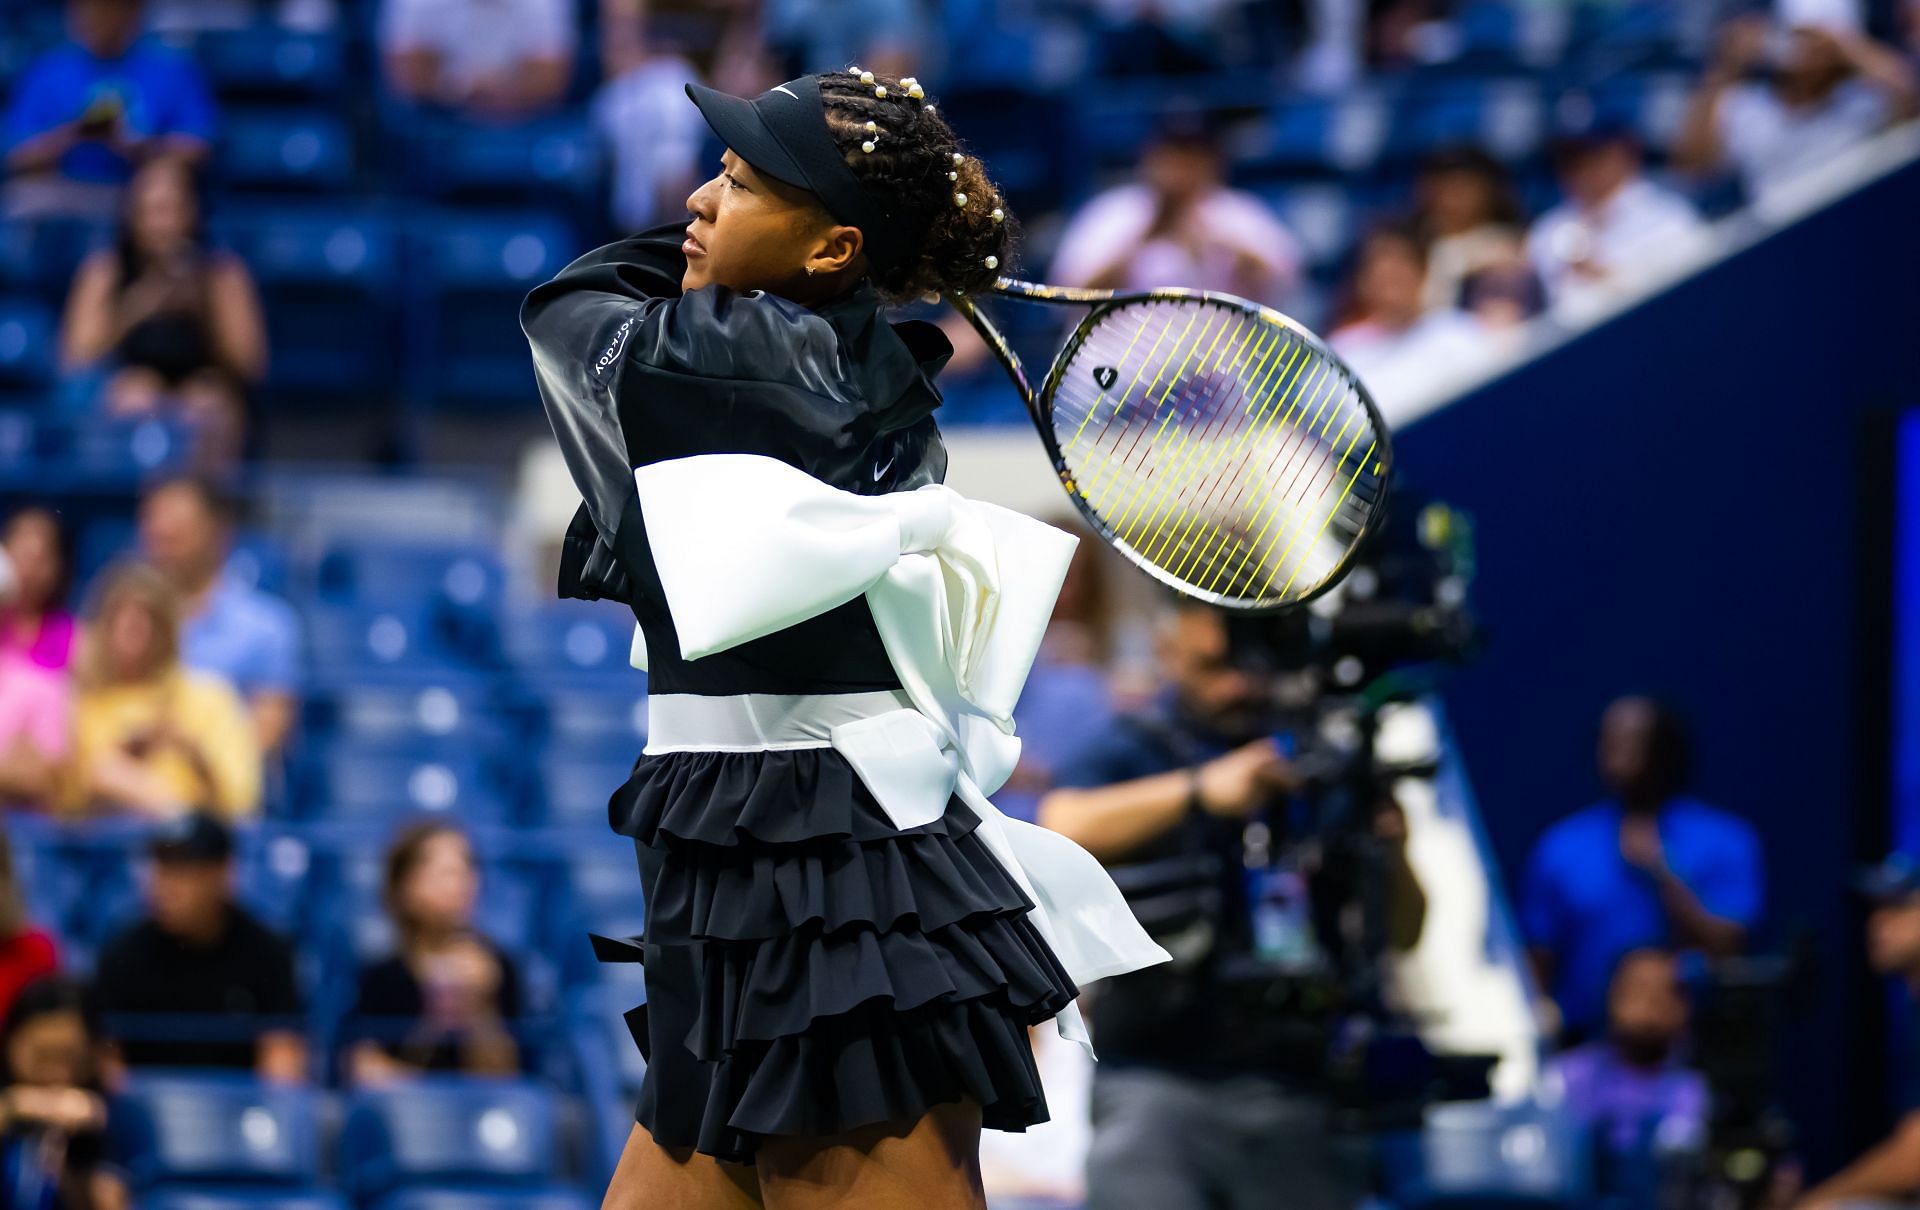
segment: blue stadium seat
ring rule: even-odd
[[[629,762],[644,744],[647,731],[644,678],[629,669],[624,686],[618,678],[608,677],[605,682],[579,687],[567,686],[562,678],[554,678],[558,683],[544,694],[549,740],[554,751],[600,760],[626,758]]]
[[[44,387],[54,380],[57,363],[57,325],[51,308],[33,297],[0,298],[0,390],[33,391]]]
[[[530,364],[518,323],[518,308],[527,291],[562,268],[580,250],[569,226],[550,216],[514,214],[490,217],[442,213],[424,216],[416,229],[421,271],[412,299],[414,340],[409,357],[409,379],[424,397],[472,404],[525,406],[536,398]]]
[[[436,685],[468,689],[484,678],[461,651],[434,611],[426,605],[398,606],[312,606],[303,614],[313,680],[322,686],[382,684],[406,684],[421,690]]]
[[[377,1203],[377,1210],[592,1210],[601,1203],[578,1190],[562,1189],[503,1192],[448,1188],[423,1188],[399,1191]]]
[[[247,262],[256,278],[268,317],[272,351],[268,385],[272,390],[334,395],[387,392],[398,382],[400,241],[393,221],[378,213],[276,207],[224,214],[214,225],[216,233]]]
[[[1593,86],[1590,96],[1596,115],[1605,120],[1626,125],[1635,131],[1649,148],[1667,150],[1679,131],[1693,87],[1691,74],[1683,72],[1651,72],[1613,75]]]
[[[138,1203],[142,1210],[351,1210],[350,1204],[338,1194],[322,1190],[292,1191],[235,1188],[231,1189],[159,1189],[145,1194]]]
[[[1332,183],[1312,183],[1280,187],[1267,191],[1266,196],[1287,226],[1299,240],[1309,267],[1318,270],[1338,264],[1348,254],[1355,232],[1356,219],[1350,192],[1345,186]]]
[[[1358,172],[1372,167],[1386,144],[1390,126],[1390,109],[1385,100],[1371,91],[1359,90],[1338,98],[1302,98],[1283,103],[1270,114],[1266,137],[1243,149],[1248,162],[1242,170],[1271,174]]]
[[[482,750],[503,739],[513,722],[494,707],[489,694],[439,685],[420,686],[343,685],[330,699],[312,701],[308,712],[316,736],[372,743],[412,741],[461,743]]]
[[[137,1186],[167,1182],[275,1182],[292,1186],[312,1185],[319,1171],[318,1095],[302,1086],[262,1082],[247,1076],[178,1075],[136,1077],[115,1109],[126,1111],[122,1126],[128,1171]]]
[[[93,250],[109,245],[113,235],[110,225],[95,220],[68,218],[44,218],[29,220],[10,220],[0,225],[0,272],[9,284],[27,289],[45,299],[65,298],[80,262]]]
[[[284,936],[298,933],[311,909],[311,882],[314,865],[313,845],[296,830],[284,828],[250,828],[240,834],[234,878],[239,899],[256,918]]]
[[[606,829],[608,820],[607,804],[610,797],[629,777],[641,745],[635,743],[624,757],[616,753],[598,759],[557,745],[541,762],[541,811],[539,821],[549,827],[588,829]]]
[[[1593,1189],[1587,1134],[1569,1114],[1528,1105],[1502,1106],[1487,1102],[1460,1102],[1436,1106],[1428,1111],[1412,1165],[1418,1173],[1395,1181],[1388,1195],[1396,1205],[1423,1210],[1465,1210],[1469,1207],[1537,1208],[1541,1210],[1582,1205]]]
[[[258,111],[233,113],[223,116],[217,164],[224,182],[231,187],[252,190],[327,192],[343,190],[352,182],[354,167],[353,140],[343,120],[325,111],[301,110],[288,112]]]
[[[495,1189],[550,1186],[558,1168],[558,1135],[554,1094],[534,1081],[427,1077],[396,1087],[357,1093],[350,1099],[340,1139],[339,1158],[343,1181],[350,1191],[364,1198],[407,1185],[485,1184]]]
[[[346,45],[343,37],[330,33],[303,33],[264,23],[246,29],[206,32],[195,40],[194,57],[220,94],[226,97],[240,96],[319,100],[338,94],[345,80]]]
[[[1535,153],[1542,143],[1545,118],[1538,86],[1531,78],[1461,80],[1412,90],[1399,99],[1389,145],[1394,155],[1415,157],[1443,147],[1465,145],[1480,147],[1503,159],[1519,159]]]
[[[323,554],[316,572],[318,594],[326,600],[358,604],[404,604],[438,596],[461,608],[493,608],[503,591],[504,571],[493,547],[467,544],[448,545],[387,541],[337,543]]]
[[[644,681],[629,663],[634,627],[633,615],[626,609],[605,603],[568,603],[514,614],[507,619],[503,634],[506,654],[511,664],[530,680],[560,686],[587,683],[612,689],[642,690]]]
[[[598,139],[585,116],[567,115],[509,127],[479,126],[441,118],[408,123],[409,183],[431,196],[481,203],[500,204],[568,195],[582,201],[600,190],[600,157]]]
[[[365,752],[352,745],[336,743],[325,761],[324,789],[309,801],[313,817],[335,822],[385,822],[415,814],[444,814],[468,822],[504,824],[512,817],[510,799],[478,755],[461,749],[436,754],[422,753]]]

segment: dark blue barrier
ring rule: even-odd
[[[1855,1023],[1868,1009],[1859,975],[1860,915],[1846,888],[1851,865],[1886,840],[1884,769],[1871,768],[1877,712],[1861,705],[1860,684],[1878,655],[1857,624],[1886,580],[1866,567],[1877,510],[1863,481],[1872,417],[1920,402],[1920,170],[1911,165],[1408,429],[1397,448],[1406,482],[1474,513],[1479,543],[1477,602],[1491,637],[1483,656],[1456,677],[1446,696],[1498,854],[1511,875],[1549,821],[1599,796],[1592,753],[1597,714],[1612,694],[1642,689],[1670,696],[1694,717],[1699,792],[1750,817],[1761,830],[1768,853],[1770,938],[1800,921],[1814,927],[1822,958],[1813,1018],[1796,1032],[1787,1101],[1819,1171],[1838,1161],[1880,1110],[1847,1082],[1880,1041]]]

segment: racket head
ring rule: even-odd
[[[1310,601],[1337,584],[1385,513],[1392,466],[1391,442],[1377,406],[1356,375],[1313,333],[1280,312],[1232,295],[1167,288],[1108,297],[1083,318],[1055,359],[1034,402],[1035,420],[1067,493],[1093,530],[1129,560],[1177,591],[1223,608],[1252,613],[1275,612]],[[1029,287],[1020,293],[1035,298],[1044,287]]]

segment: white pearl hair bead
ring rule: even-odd
[[[991,212],[991,218],[995,223],[1004,221],[1004,211],[1000,208],[996,207]]]
[[[935,105],[930,102],[925,105],[924,109],[926,113],[931,114],[935,112]]]
[[[923,88],[917,84],[913,84],[908,87],[907,94],[910,98],[918,100],[924,98],[925,94]]]
[[[857,74],[860,82],[864,84],[870,84],[874,83],[875,77],[871,71],[862,71]]]
[[[956,165],[962,164],[966,158],[963,153],[956,152],[952,154],[952,162]]]
[[[947,180],[957,182],[959,173],[951,170],[947,175]]]
[[[997,256],[990,255],[985,258],[985,266],[989,269],[997,269],[999,265],[999,261]]]
[[[861,148],[864,153],[871,153],[875,150],[876,144],[873,140],[868,140],[861,143]]]
[[[883,85],[877,85],[875,89],[875,97],[884,99],[888,94],[888,89]]]
[[[876,121],[869,120],[865,124],[866,131],[870,133],[877,133],[878,129]]]
[[[966,194],[957,192],[954,196],[956,206],[964,207],[967,203],[968,199]]]

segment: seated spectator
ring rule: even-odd
[[[1625,127],[1603,123],[1578,124],[1555,142],[1554,157],[1565,201],[1536,220],[1528,236],[1527,252],[1555,307],[1575,317],[1592,311],[1639,282],[1676,255],[1696,248],[1705,230],[1694,207],[1676,193],[1654,184],[1644,176],[1642,152],[1635,135]]]
[[[0,1029],[0,1061],[4,1062],[5,1087],[0,1090],[0,1162],[8,1179],[6,1206],[13,1210],[123,1210],[131,1203],[125,1180],[108,1162],[108,1109],[100,1077],[104,1044],[96,1007],[83,984],[55,976],[32,983],[20,992]]]
[[[141,163],[168,156],[195,163],[207,158],[216,115],[207,83],[187,58],[141,38],[143,0],[67,0],[71,42],[44,54],[22,73],[13,92],[6,129],[7,215],[17,219],[59,214],[105,219],[115,211],[122,187]]]
[[[1366,383],[1390,426],[1399,424],[1440,391],[1449,376],[1463,373],[1483,363],[1493,348],[1473,318],[1451,307],[1428,311],[1425,300],[1426,251],[1416,232],[1404,225],[1377,228],[1362,241],[1343,319],[1328,336],[1330,345]]]
[[[759,17],[755,34],[772,53],[776,79],[788,79],[801,74],[841,70],[853,64],[880,74],[901,77],[920,69],[920,50],[928,44],[928,5],[922,0],[732,0],[733,4]]]
[[[1757,834],[1748,822],[1686,794],[1690,758],[1685,728],[1672,709],[1645,697],[1624,697],[1608,706],[1601,723],[1596,757],[1609,797],[1552,825],[1535,846],[1522,882],[1517,912],[1541,986],[1558,1008],[1566,1041],[1584,1041],[1605,1024],[1607,987],[1615,966],[1631,951],[1650,946],[1698,951],[1713,959],[1739,954],[1761,913],[1763,896],[1762,856]]]
[[[1787,36],[1785,51],[1773,62],[1773,25],[1765,14],[1751,14],[1728,23],[1717,54],[1693,99],[1673,151],[1676,168],[1702,174],[1728,166],[1739,176],[1750,198],[1759,200],[1857,142],[1920,109],[1914,69],[1896,51],[1838,23],[1797,25]]]
[[[48,805],[54,793],[57,768],[68,752],[71,702],[70,665],[76,631],[74,620],[64,609],[68,562],[57,518],[45,509],[27,508],[11,516],[0,539],[0,691],[0,802]]]
[[[1527,324],[1546,309],[1546,296],[1538,278],[1524,261],[1485,266],[1468,275],[1460,284],[1459,308],[1476,322],[1493,347],[1503,353],[1522,345]]]
[[[1230,292],[1254,300],[1279,305],[1299,282],[1302,254],[1293,235],[1259,198],[1225,186],[1225,159],[1217,139],[1198,119],[1182,116],[1162,124],[1144,149],[1138,181],[1097,195],[1075,215],[1062,236],[1048,280],[1062,286],[1119,289],[1177,286]]]
[[[684,213],[685,200],[699,180],[697,161],[705,144],[706,128],[697,111],[682,103],[685,85],[703,80],[693,59],[694,47],[685,44],[681,33],[688,28],[646,11],[640,0],[610,0],[601,8],[602,50],[604,81],[593,102],[593,122],[610,155],[612,183],[611,216],[619,229],[635,232]],[[731,19],[741,9],[725,8],[730,23],[719,37],[732,39],[731,26],[752,24]]]
[[[71,574],[67,542],[58,516],[48,508],[30,507],[14,513],[0,532],[0,562],[7,569],[0,577],[0,653],[12,653],[45,670],[65,673],[72,660],[77,630],[73,616],[65,609]]]
[[[166,581],[150,568],[132,564],[116,570],[107,581],[85,637],[77,685],[72,761],[65,777],[64,807],[71,813],[106,810],[169,818],[205,809],[233,819],[254,814],[259,808],[262,771],[258,739],[241,699],[223,679],[179,665],[179,599]]]
[[[1690,1011],[1676,959],[1668,952],[1651,948],[1631,951],[1618,963],[1607,996],[1607,1035],[1558,1056],[1549,1064],[1549,1074],[1561,1083],[1567,1108],[1591,1130],[1604,1155],[1629,1160],[1649,1153],[1694,1150],[1705,1141],[1709,1095],[1704,1077],[1681,1062]]]
[[[448,109],[470,118],[493,122],[516,122],[552,109],[564,98],[571,77],[577,33],[574,6],[567,0],[383,0],[378,39],[388,88],[400,100]]]
[[[4,830],[0,830],[0,1021],[4,1018],[23,987],[58,969],[58,954],[54,939],[29,921],[21,887],[13,862],[11,841]]]
[[[1112,616],[1106,586],[1105,549],[1076,521],[1055,519],[1055,525],[1084,536],[1071,561],[1034,663],[1015,709],[1022,741],[1017,767],[993,799],[1000,809],[1017,818],[1034,821],[1040,796],[1052,788],[1054,768],[1081,744],[1086,735],[1106,730],[1112,720],[1115,705],[1107,671],[1112,661]]]
[[[1466,279],[1483,270],[1517,266],[1525,271],[1523,210],[1507,170],[1498,160],[1479,148],[1465,147],[1438,152],[1425,161],[1416,182],[1413,226],[1427,246],[1427,271],[1422,300],[1428,309],[1464,308],[1461,292]]]
[[[1806,1194],[1797,1210],[1843,1210],[1847,1207],[1907,1205],[1920,1190],[1920,1098],[1920,1073],[1909,1059],[1904,1072],[1906,1086],[1897,1090],[1905,1113],[1892,1133],[1853,1163]],[[1869,963],[1875,974],[1901,979],[1910,998],[1920,991],[1920,867],[1908,855],[1895,853],[1862,878],[1858,888],[1877,903],[1867,922],[1865,940]],[[1906,1045],[1912,1051],[1911,1033]]]
[[[139,511],[141,554],[174,588],[182,605],[181,661],[187,668],[220,677],[245,697],[262,753],[274,754],[284,746],[297,719],[300,672],[299,628],[295,613],[284,600],[243,583],[227,573],[238,509],[234,500],[206,478],[186,477],[165,480],[148,490]]]
[[[148,915],[110,941],[98,959],[97,988],[101,1009],[114,1019],[122,1059],[130,1066],[250,1068],[268,1079],[301,1080],[307,1073],[307,1050],[302,1034],[291,947],[234,901],[232,883],[232,836],[226,825],[209,813],[195,813],[163,824],[150,843],[151,867],[147,881]]]
[[[353,1079],[366,1084],[384,1082],[425,1071],[463,1071],[470,1074],[505,1074],[519,1071],[519,1053],[508,1024],[521,1013],[519,978],[511,958],[473,927],[473,914],[479,883],[473,851],[466,835],[453,825],[426,821],[403,830],[390,847],[386,859],[385,905],[396,931],[397,953],[362,970],[352,1014],[364,1034],[347,1056]]]
[[[103,399],[110,415],[137,416],[173,411],[202,428],[202,458],[221,466],[239,457],[245,392],[265,374],[267,356],[264,315],[249,271],[237,257],[207,246],[193,173],[176,160],[162,159],[142,167],[129,188],[121,231],[114,247],[94,253],[78,268],[68,300],[61,335],[63,363],[70,372],[103,368],[110,372]]]

